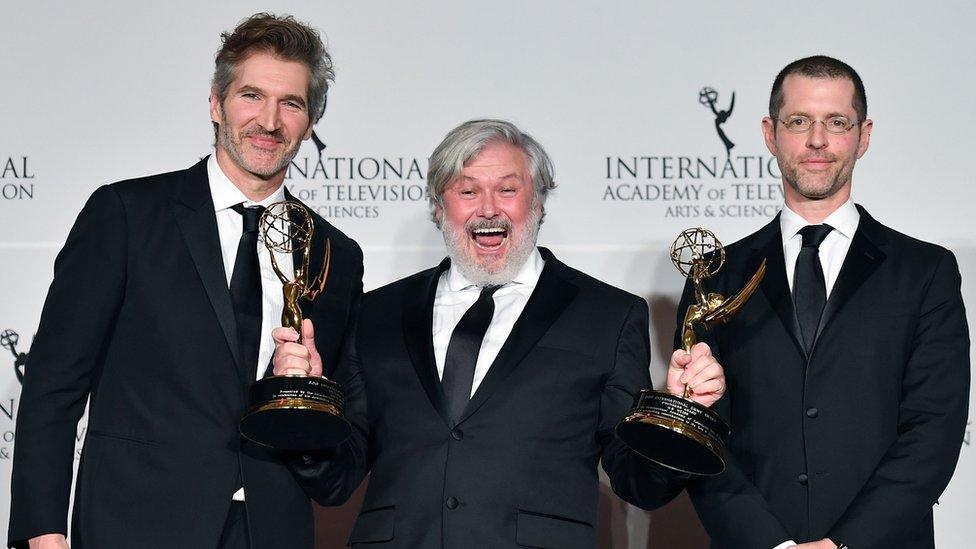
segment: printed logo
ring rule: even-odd
[[[728,159],[730,157],[731,149],[736,146],[727,136],[722,127],[722,125],[730,118],[735,102],[735,91],[732,92],[731,99],[728,109],[721,111],[717,110],[716,105],[719,95],[717,91],[710,87],[703,87],[699,93],[699,102],[703,105],[708,106],[715,117],[714,125],[718,135],[725,147]]]
[[[763,151],[756,154],[730,154],[737,145],[726,132],[725,126],[732,115],[737,95],[732,91],[727,108],[720,108],[720,94],[714,87],[704,86],[698,92],[698,103],[708,108],[714,116],[713,126],[726,155],[711,154],[708,150],[611,155],[604,156],[602,201],[635,202],[658,208],[663,218],[772,218],[779,211],[783,198],[781,176],[776,158]],[[706,127],[699,113],[689,127]],[[757,132],[755,143],[761,147],[762,139]],[[714,143],[712,151],[719,145],[711,139],[702,143]],[[694,104],[687,100],[683,105]],[[690,107],[685,107],[691,117]]]
[[[4,159],[0,156],[0,162],[3,162],[3,167],[0,171],[0,199],[7,201],[30,200],[34,198],[35,185],[31,180],[36,179],[33,171],[29,156],[9,156]]]
[[[19,334],[11,329],[5,329],[0,335],[0,346],[10,351],[13,355],[15,360],[14,365],[15,374],[18,381],[23,384],[24,369],[27,361],[28,353],[19,353],[17,350],[17,345],[19,341]]]
[[[311,140],[316,150],[311,154],[300,154],[292,160],[286,173],[286,182],[290,192],[326,219],[345,218],[378,219],[386,209],[401,203],[411,203],[426,200],[426,180],[427,158],[407,155],[388,155],[371,153],[344,153],[336,147],[327,145],[319,133],[313,129]]]

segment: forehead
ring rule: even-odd
[[[855,115],[853,104],[855,89],[853,82],[847,78],[814,78],[797,74],[791,74],[784,79],[782,90],[783,94],[783,104],[780,115],[789,115],[797,113],[812,114],[838,114]]]
[[[259,51],[250,55],[238,63],[235,69],[235,76],[231,86],[237,88],[248,86],[259,88],[265,91],[296,95],[306,97],[311,75],[309,68],[303,63],[298,61],[285,60],[266,52]]]
[[[504,142],[494,142],[488,144],[471,160],[464,165],[461,175],[461,179],[482,179],[515,178],[522,180],[528,178],[528,159],[525,153],[519,148]]]

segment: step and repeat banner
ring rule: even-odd
[[[173,2],[149,4],[95,0],[83,3],[18,2],[5,6],[0,45],[0,331],[0,536],[5,540],[11,466],[22,376],[57,253],[86,197],[102,183],[187,167],[211,151],[213,135],[206,99],[220,33],[256,11],[291,13],[322,30],[334,58],[337,77],[325,115],[288,170],[287,188],[363,245],[366,260],[365,284],[369,289],[435,264],[443,255],[443,242],[429,219],[424,191],[428,154],[450,128],[470,118],[495,117],[511,120],[537,138],[554,158],[559,186],[549,200],[540,240],[566,262],[647,299],[652,312],[653,376],[660,381],[671,344],[675,305],[684,280],[667,258],[670,243],[681,230],[694,226],[710,227],[723,242],[734,242],[769,221],[782,205],[780,173],[759,132],[773,76],[790,60],[821,52],[853,64],[865,82],[874,131],[870,148],[854,171],[854,197],[880,221],[898,230],[949,247],[959,259],[966,302],[976,311],[976,178],[973,166],[976,79],[971,66],[976,37],[970,30],[976,11],[970,2],[910,3],[829,1],[815,6],[755,0],[734,3],[501,1],[493,2]],[[627,507],[605,489],[601,497],[601,547],[704,547],[707,541],[686,498],[652,514]],[[969,547],[976,486],[976,454],[967,428],[958,469],[935,511],[939,547]],[[321,547],[336,547],[354,512],[320,511]],[[84,444],[85,422],[78,429],[77,450]]]

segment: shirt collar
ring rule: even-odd
[[[533,248],[525,262],[510,284],[517,284],[532,288],[536,285],[541,275],[545,262],[537,248]],[[460,291],[475,286],[452,263],[446,274],[446,287],[448,291]]]
[[[823,223],[831,226],[836,231],[848,239],[852,239],[859,223],[860,214],[851,198],[825,218]],[[784,204],[780,219],[781,232],[785,243],[797,235],[802,228],[810,224],[801,216]]]
[[[207,166],[209,185],[215,211],[221,211],[243,202],[245,206],[252,206],[256,205],[267,206],[273,203],[285,200],[283,183],[274,193],[257,203],[250,201],[239,188],[233,184],[220,167],[216,160],[215,152],[208,157]]]

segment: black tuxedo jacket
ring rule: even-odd
[[[803,351],[784,262],[779,217],[756,233],[727,248],[727,264],[709,287],[729,297],[742,287],[764,257],[769,265],[760,288],[731,322],[704,336],[716,346],[727,376],[728,393],[715,407],[728,415],[733,430],[727,471],[718,477],[692,481],[688,490],[715,548],[769,549],[790,538],[799,543],[828,537],[856,549],[934,547],[932,507],[950,480],[958,456],[968,409],[969,381],[969,338],[956,261],[948,250],[910,238],[883,226],[860,208],[860,223],[824,311],[811,356]],[[693,298],[688,286],[678,311],[684,311]]]
[[[598,495],[597,463],[601,459],[615,492],[627,501],[650,508],[668,501],[682,488],[685,478],[664,471],[628,451],[612,431],[633,404],[635,393],[650,386],[647,302],[565,266],[543,248],[545,266],[535,291],[457,425],[450,424],[433,356],[432,339],[433,300],[438,280],[448,262],[365,295],[357,329],[336,377],[346,388],[348,413],[356,425],[355,436],[319,469],[310,468],[304,478],[325,503],[343,499],[358,485],[367,469],[371,474],[365,500],[349,541],[353,547],[449,548],[466,547],[530,547],[595,548]]]
[[[235,490],[244,483],[253,548],[312,547],[313,529],[309,500],[278,455],[240,440],[238,426],[252,374],[239,366],[236,324],[222,260],[205,160],[189,169],[105,186],[95,191],[79,216],[55,264],[55,272],[26,369],[17,427],[9,533],[11,544],[45,532],[65,532],[77,423],[90,396],[88,428],[77,481],[72,522],[72,548],[212,548],[217,544]],[[321,266],[325,237],[332,240],[332,266],[326,290],[302,311],[315,322],[317,344],[326,364],[334,364],[349,320],[362,293],[362,254],[357,244],[316,215],[312,273]]]

